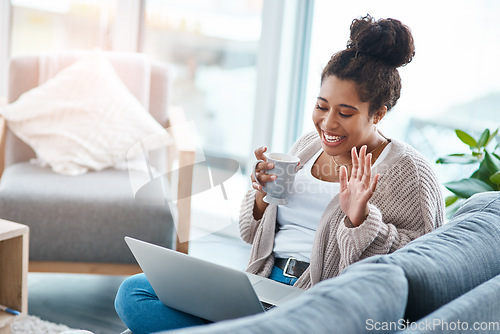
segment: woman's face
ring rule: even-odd
[[[353,81],[347,80],[341,80],[334,76],[330,76],[325,78],[322,84],[312,118],[321,139],[323,148],[326,153],[331,156],[341,156],[345,161],[350,160],[351,150],[355,145],[359,150],[362,145],[368,145],[368,150],[376,145],[378,139],[378,135],[374,127],[375,117],[370,117],[368,113],[369,109],[369,102],[361,102],[356,89],[356,85]]]

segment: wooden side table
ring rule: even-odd
[[[10,334],[10,324],[18,319],[26,316],[28,308],[27,281],[29,250],[29,227],[24,225],[5,220],[0,219],[0,304],[7,307],[21,312],[21,315],[12,315],[4,311],[0,311],[0,334]]]

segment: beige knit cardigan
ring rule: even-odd
[[[372,175],[379,173],[380,177],[376,190],[369,202],[369,216],[359,227],[348,226],[348,221],[340,206],[338,195],[333,198],[325,210],[318,224],[312,249],[310,266],[294,285],[306,289],[323,280],[336,276],[349,265],[359,260],[375,255],[390,253],[400,248],[412,240],[442,225],[444,218],[444,201],[439,183],[430,165],[421,154],[408,145],[393,139],[391,150],[384,160],[373,168]],[[273,250],[275,233],[277,228],[276,216],[277,212],[277,205],[268,205],[261,220],[254,220],[253,213],[256,190],[250,189],[243,200],[240,213],[240,231],[242,239],[252,246],[247,272],[268,277],[274,264]],[[296,142],[290,153],[299,156],[302,167],[321,147],[319,135],[315,132],[305,135]]]

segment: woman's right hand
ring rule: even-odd
[[[264,154],[267,150],[267,147],[263,146],[265,147],[260,147],[256,149],[254,153],[257,160],[263,160],[255,165],[255,175],[258,179],[258,183],[253,174],[251,176],[252,184],[252,188],[256,190],[265,195],[266,194],[263,189],[263,184],[264,186],[266,182],[270,182],[276,180],[277,176],[275,175],[266,174],[265,171],[269,170],[275,167],[273,163],[268,163],[266,158]]]
[[[252,173],[251,177],[252,183],[252,188],[258,191],[257,192],[255,198],[255,203],[253,213],[254,219],[259,220],[263,217],[264,212],[268,205],[268,203],[264,202],[263,199],[266,194],[262,186],[267,182],[276,180],[277,176],[273,175],[266,174],[264,171],[274,168],[274,164],[268,163],[266,158],[264,154],[267,150],[267,147],[260,147],[255,150],[255,156],[257,160],[263,160],[255,165],[255,176],[257,177],[259,184]]]

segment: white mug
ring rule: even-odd
[[[253,167],[253,175],[257,183],[262,186],[264,191],[268,194],[263,198],[266,203],[280,205],[284,205],[288,204],[287,196],[289,195],[301,160],[295,156],[283,153],[265,153],[268,163],[274,163],[274,168],[263,172],[277,176],[276,180],[267,182],[264,185],[260,184],[257,178],[255,169],[259,162],[266,162],[262,160],[256,161]]]

